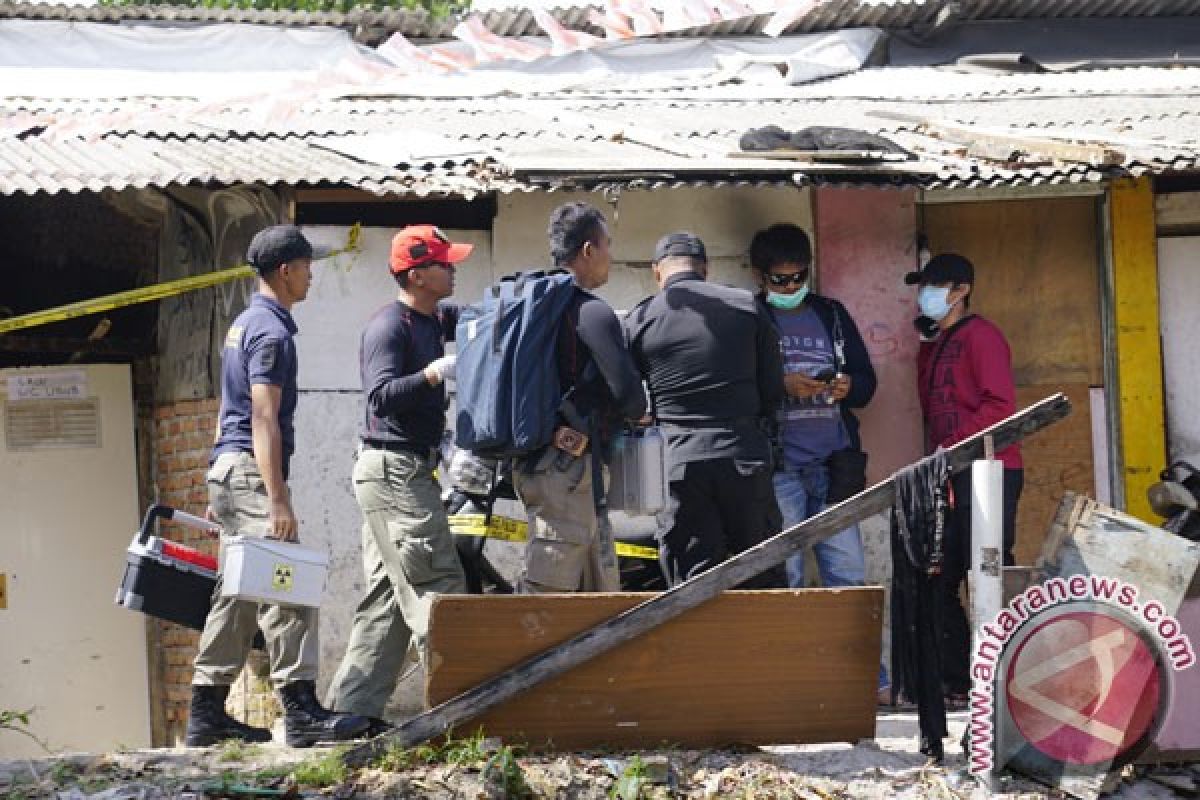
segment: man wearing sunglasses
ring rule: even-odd
[[[862,408],[871,400],[877,386],[875,373],[857,326],[843,305],[834,300],[811,292],[812,248],[807,234],[798,226],[780,223],[755,234],[750,247],[751,264],[759,276],[763,290],[759,297],[760,307],[779,332],[787,397],[778,415],[774,488],[786,529],[815,515],[832,503],[845,499],[835,484],[831,495],[831,456],[839,451],[861,452],[858,421],[852,410]],[[828,587],[864,585],[865,561],[859,526],[854,525],[813,546],[822,585]],[[804,552],[797,552],[786,563],[788,585],[796,589],[805,586]],[[880,666],[879,689],[881,701],[890,687],[885,668]]]
[[[360,448],[353,472],[354,491],[364,517],[362,536],[365,594],[357,609],[345,657],[329,688],[330,706],[366,716],[372,719],[370,736],[388,728],[381,718],[398,679],[411,639],[423,655],[430,605],[434,593],[465,593],[466,585],[433,469],[445,422],[445,380],[454,376],[454,356],[444,354],[444,342],[454,334],[459,308],[443,301],[453,293],[455,266],[470,256],[473,245],[451,243],[435,225],[406,226],[392,240],[389,268],[398,286],[397,299],[376,312],[362,333],[360,359],[365,409]]]

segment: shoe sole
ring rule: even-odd
[[[271,742],[274,739],[268,734],[265,738],[259,737],[251,737],[225,734],[227,735],[206,735],[202,736],[196,735],[187,735],[185,738],[184,746],[189,747],[210,747],[228,741],[235,740],[244,742],[250,744],[263,744]]]
[[[300,748],[309,748],[321,743],[334,743],[362,738],[369,728],[369,722],[360,727],[340,733],[326,731],[314,734],[285,734],[285,742],[289,747]]]

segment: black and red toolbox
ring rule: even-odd
[[[220,530],[214,523],[168,506],[155,504],[149,508],[140,529],[135,535],[128,549],[124,574],[116,596],[118,605],[197,630],[203,629],[215,587],[218,565],[217,559],[193,548],[155,536],[158,520],[170,520],[216,534]]]

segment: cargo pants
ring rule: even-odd
[[[514,486],[527,511],[529,536],[519,590],[522,594],[585,591],[612,592],[620,589],[620,578],[611,529],[606,514],[597,512],[593,491],[591,453],[575,457],[549,446],[542,454],[524,468],[514,469]]]
[[[466,582],[441,500],[440,489],[432,473],[434,459],[411,453],[364,449],[358,455],[353,472],[354,491],[363,514],[362,540],[366,593],[356,610],[347,650],[328,691],[327,706],[338,711],[381,717],[398,680],[411,639],[423,659],[431,604],[435,593],[466,593]]]
[[[295,681],[316,680],[318,670],[317,609],[252,602],[222,595],[226,540],[231,535],[264,536],[270,531],[269,503],[264,481],[252,453],[221,453],[207,474],[209,502],[223,531],[217,582],[194,664],[193,684],[203,686],[227,686],[232,684],[242,670],[258,630],[262,629],[268,654],[271,681],[276,688]]]

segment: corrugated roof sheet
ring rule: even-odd
[[[346,12],[332,11],[297,11],[243,8],[192,7],[162,4],[146,4],[113,6],[34,3],[3,0],[0,4],[0,19],[29,19],[116,23],[142,22],[151,23],[235,23],[289,26],[329,26],[350,30],[358,41],[373,43],[386,39],[391,33],[398,32],[411,39],[449,39],[458,17],[435,18],[423,9],[384,9],[356,8]],[[542,33],[529,10],[484,11],[482,17],[486,26],[495,33],[508,36],[535,35]],[[570,28],[599,33],[587,20],[590,5],[549,9],[561,23]]]
[[[615,184],[640,187],[813,182],[907,184],[940,189],[1095,182],[1116,175],[1200,168],[1200,70],[1134,69],[1086,75],[955,76],[948,92],[926,70],[877,70],[854,85],[876,87],[873,98],[835,90],[850,79],[837,79],[812,87],[765,90],[756,98],[744,86],[719,98],[715,89],[614,95],[484,99],[310,98],[282,117],[245,103],[225,106],[171,99],[48,101],[0,98],[0,194],[73,192],[186,183],[252,183],[355,186],[380,194],[467,194]],[[734,156],[740,134],[748,127],[768,124],[794,130],[812,125],[838,125],[885,135],[915,154],[918,160],[896,164],[821,164]],[[1096,158],[1064,157],[1059,149],[1093,142]]]
[[[787,28],[786,33],[819,31],[862,26],[904,28],[932,23],[944,8],[951,8],[957,20],[1164,16],[1189,15],[1200,12],[1200,0],[978,0],[826,0]],[[233,22],[270,25],[326,25],[351,30],[359,41],[377,43],[395,31],[415,39],[448,39],[458,18],[435,19],[422,10],[356,9],[346,12],[322,11],[283,11],[252,9],[191,8],[168,5],[83,6],[6,1],[0,2],[0,19],[10,18],[116,22]],[[481,16],[488,30],[507,36],[538,35],[542,33],[528,9],[517,8],[485,11]],[[671,33],[675,36],[740,35],[761,33],[772,14],[764,14]],[[585,5],[551,8],[551,12],[565,27],[599,33],[587,20],[588,12],[595,6]]]

